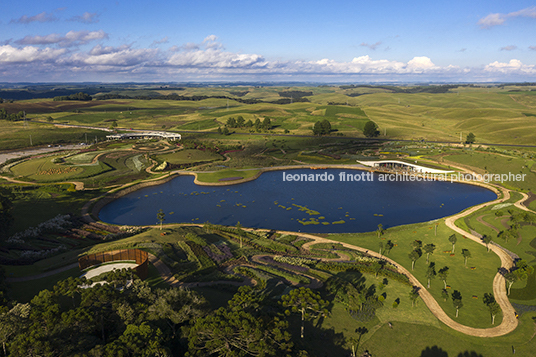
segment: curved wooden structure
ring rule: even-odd
[[[139,249],[123,249],[121,250],[117,250],[105,252],[86,255],[79,258],[78,261],[80,270],[84,270],[92,266],[108,262],[119,261],[130,261],[134,260],[138,265],[135,269],[136,274],[143,280],[147,278],[148,274],[148,253]]]

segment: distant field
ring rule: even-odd
[[[505,182],[505,186],[525,190],[534,190],[536,187],[536,173],[530,170],[534,163],[534,159],[517,157],[494,153],[476,152],[469,153],[449,155],[444,159],[457,163],[481,169],[476,172],[483,174],[507,174],[511,173],[515,175],[520,174],[525,174],[524,181],[511,181]]]
[[[520,87],[490,88],[466,87],[452,88],[445,93],[427,93],[424,87],[420,93],[405,93],[410,87],[369,86],[341,87],[298,87],[294,88],[262,87],[186,88],[181,91],[164,89],[147,93],[143,90],[128,90],[124,94],[133,95],[165,94],[176,93],[182,96],[223,96],[230,99],[212,98],[196,101],[185,101],[154,99],[150,100],[132,99],[96,100],[89,102],[55,102],[50,99],[37,99],[0,104],[10,113],[26,110],[30,119],[45,121],[49,115],[56,122],[96,126],[109,128],[115,120],[119,128],[191,130],[214,130],[219,126],[223,127],[228,118],[241,116],[246,120],[271,118],[273,126],[270,132],[281,133],[288,129],[292,134],[311,134],[311,128],[317,120],[329,119],[334,131],[349,136],[362,136],[363,125],[370,119],[378,124],[382,137],[396,139],[421,139],[439,141],[458,141],[470,132],[476,134],[476,142],[523,144],[533,144],[533,134],[536,130],[536,98],[531,91],[519,91]],[[269,103],[283,98],[278,92],[292,91],[313,92],[307,98],[310,102],[297,102],[290,104],[275,104]],[[24,133],[19,124],[10,124],[17,127],[15,137],[19,140],[25,137],[28,143],[30,132]],[[252,99],[265,101],[265,103],[245,104],[234,99]],[[7,148],[16,144],[8,142],[8,136],[2,146]],[[46,141],[36,137],[34,145]],[[74,140],[71,134],[66,140]],[[239,132],[250,130],[234,129]],[[1,139],[8,132],[2,132]]]

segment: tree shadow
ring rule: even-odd
[[[329,329],[318,327],[310,321],[306,321],[305,326],[305,334],[303,339],[299,338],[299,333],[293,333],[296,329],[292,327],[288,328],[292,328],[291,332],[293,336],[294,347],[296,351],[303,350],[307,351],[310,356],[322,357],[335,356],[346,356],[349,352],[346,346],[347,340],[342,332],[338,333],[332,328]]]
[[[448,357],[448,353],[439,347],[437,346],[434,346],[430,347],[426,347],[421,353],[420,357]]]
[[[463,353],[461,352],[456,356],[458,357],[484,357],[483,355],[478,353],[474,351],[464,351]]]

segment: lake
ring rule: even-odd
[[[328,169],[323,170],[298,169],[263,173],[257,180],[229,186],[199,186],[193,183],[193,176],[181,176],[161,185],[144,188],[124,196],[106,205],[99,213],[99,218],[105,222],[122,225],[158,225],[157,212],[161,208],[165,214],[165,223],[202,223],[207,222],[224,225],[235,225],[238,221],[245,227],[323,233],[361,232],[374,231],[380,223],[386,228],[400,225],[430,221],[457,213],[471,206],[493,200],[497,197],[492,191],[472,185],[439,181],[381,181],[383,175],[355,170]]]

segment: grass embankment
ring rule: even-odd
[[[226,169],[220,171],[207,173],[203,172],[197,173],[197,179],[199,182],[210,183],[220,183],[224,182],[229,183],[235,180],[225,181],[221,180],[224,179],[235,178],[238,180],[250,179],[257,176],[262,171],[259,169],[246,169],[240,170]]]

